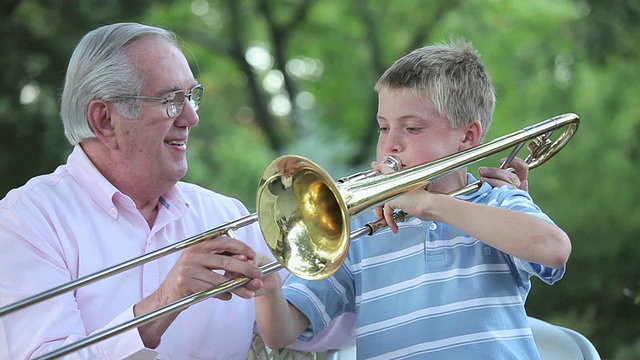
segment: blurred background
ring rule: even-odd
[[[636,183],[640,170],[640,5],[638,0],[434,0],[430,1],[396,0],[195,0],[191,1],[113,0],[1,0],[0,9],[0,127],[4,137],[0,144],[0,198],[35,175],[51,172],[66,159],[72,148],[65,139],[58,112],[67,60],[82,35],[97,26],[113,22],[134,21],[165,27],[177,33],[198,80],[206,89],[198,127],[192,132],[189,144],[190,168],[186,180],[240,199],[254,212],[257,184],[267,164],[282,154],[306,155],[336,178],[369,168],[377,138],[375,81],[392,62],[418,46],[463,36],[477,47],[495,84],[499,101],[487,141],[563,113],[577,113],[582,121],[576,136],[554,159],[530,173],[530,190],[536,202],[572,237],[573,251],[564,280],[550,287],[536,280],[526,306],[531,315],[581,332],[595,344],[604,359],[640,359],[640,190]],[[494,167],[506,153],[485,162]]]

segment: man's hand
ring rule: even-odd
[[[218,285],[230,279],[225,273],[231,273],[249,277],[254,279],[243,287],[238,288],[233,291],[236,295],[250,299],[253,295],[253,290],[248,289],[254,284],[250,282],[258,281],[262,274],[260,269],[255,265],[254,261],[256,254],[248,245],[236,239],[223,235],[205,240],[186,248],[156,292],[162,305],[171,303],[200,291],[206,290]],[[230,292],[217,296],[224,301],[231,298]]]
[[[252,298],[257,290],[262,287],[262,272],[255,263],[256,252],[245,243],[227,236],[222,235],[217,237],[203,240],[186,248],[157,290],[134,306],[134,316],[140,316],[177,301],[195,293],[212,288],[230,279],[225,273],[239,274],[253,279],[248,283],[231,291],[242,298]],[[158,346],[162,335],[177,316],[178,312],[161,317],[139,327],[138,330],[145,346],[152,348]],[[231,293],[224,293],[216,297],[223,300],[228,300],[232,297]]]

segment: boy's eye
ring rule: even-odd
[[[378,131],[379,133],[386,132],[387,132],[389,128],[387,127],[379,127]]]

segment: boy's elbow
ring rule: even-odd
[[[556,241],[556,246],[554,246],[554,251],[552,252],[549,266],[555,269],[559,269],[566,265],[570,256],[572,248],[570,239],[564,231],[560,230],[558,237]]]
[[[291,344],[295,341],[295,339],[291,340],[287,339],[283,339],[282,337],[274,337],[260,334],[262,335],[263,341],[268,348],[275,350],[283,348]]]
[[[271,326],[274,324],[262,324],[266,326],[260,326],[260,321],[258,321],[258,331],[263,343],[269,348],[274,350],[283,348],[295,341],[295,337],[291,334],[277,327]]]
[[[264,343],[269,349],[275,350],[279,349],[283,347],[277,340],[270,337],[265,334],[262,334],[261,332],[261,336]]]

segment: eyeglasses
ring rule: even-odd
[[[171,118],[175,118],[180,115],[184,107],[185,99],[187,99],[195,112],[199,109],[202,100],[204,88],[202,85],[197,85],[187,92],[183,90],[172,91],[168,96],[164,97],[147,96],[137,95],[128,95],[118,96],[119,99],[138,99],[152,101],[159,101],[163,104],[166,104],[166,114]]]

